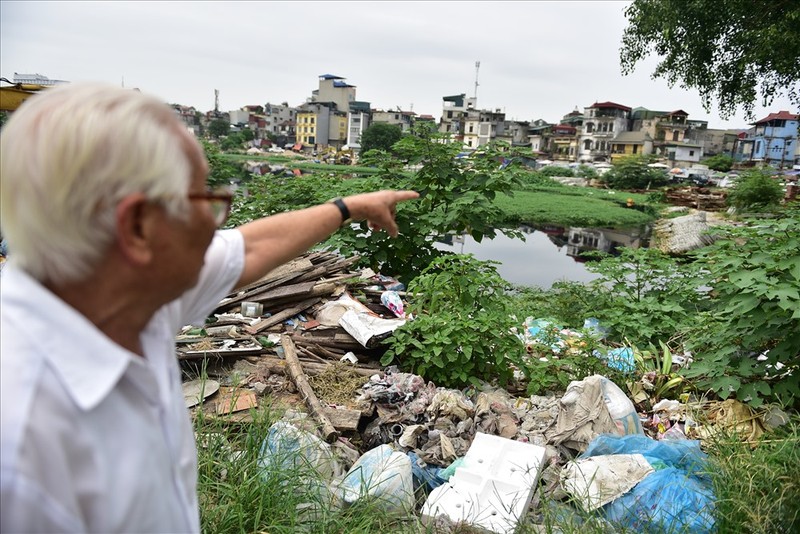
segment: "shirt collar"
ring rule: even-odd
[[[86,411],[93,409],[111,392],[136,355],[118,345],[110,339],[85,317],[59,298],[31,276],[13,265],[8,265],[4,270],[2,278],[4,306],[12,306],[16,313],[25,314],[19,335],[30,336],[31,342],[38,344],[45,360],[52,368],[77,406]]]

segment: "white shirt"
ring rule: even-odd
[[[174,337],[182,325],[202,322],[239,279],[244,266],[244,244],[240,231],[218,231],[206,254],[204,267],[196,287],[157,311],[141,336],[144,359],[113,343],[89,321],[12,263],[4,270],[0,287],[1,302],[0,317],[0,404],[2,428],[0,458],[0,530],[5,533],[24,532],[200,532],[197,496],[197,458],[191,422],[183,400],[179,367],[175,354]]]

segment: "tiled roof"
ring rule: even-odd
[[[603,102],[599,103],[595,102],[590,108],[614,108],[619,109],[630,112],[632,108],[612,102]]]
[[[798,115],[794,115],[787,111],[781,111],[777,113],[771,113],[766,117],[754,123],[749,123],[757,125],[770,122],[774,120],[798,120]]]

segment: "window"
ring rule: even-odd
[[[608,130],[609,132],[613,132],[614,124],[615,123],[610,123],[609,126]]]
[[[313,124],[315,123],[315,117],[311,117],[310,119],[310,123]]]
[[[584,143],[584,150],[591,150],[592,145],[592,141],[590,140],[586,140]]]
[[[673,141],[678,141],[679,139],[679,132],[677,131],[673,131],[672,140]]]
[[[447,114],[447,118],[451,118],[453,117],[453,113],[452,111],[448,111]]]
[[[689,155],[690,157],[694,156],[695,151],[691,150],[689,151]]]

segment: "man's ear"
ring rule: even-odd
[[[148,264],[151,260],[153,255],[151,239],[151,232],[148,231],[153,223],[147,219],[153,216],[152,204],[147,199],[144,194],[138,193],[126,196],[117,204],[115,213],[117,245],[121,254],[129,261],[134,264],[143,266]]]

